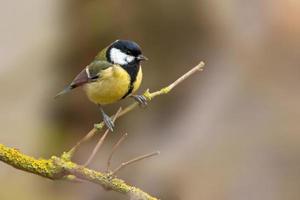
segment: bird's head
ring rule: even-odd
[[[132,41],[126,40],[117,40],[111,44],[108,48],[106,54],[107,60],[112,63],[121,65],[134,64],[148,59],[142,54],[141,49],[138,44]]]

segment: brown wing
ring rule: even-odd
[[[112,64],[106,61],[101,61],[95,60],[97,61],[94,61],[89,65],[82,70],[74,79],[69,86],[68,86],[63,90],[56,95],[55,98],[60,96],[72,90],[73,89],[83,85],[94,81],[98,79],[100,74],[102,70],[107,69],[107,68],[112,66]]]
[[[83,69],[77,76],[76,76],[72,82],[71,81],[70,87],[72,87],[72,89],[83,85],[86,83],[90,82],[90,78],[91,80],[89,73],[88,68]]]
[[[89,71],[88,67],[86,67],[77,75],[71,83],[71,84],[66,87],[54,97],[56,98],[64,94],[69,92],[73,89],[83,85],[87,83],[91,82],[96,79],[94,78],[96,77],[90,77]]]

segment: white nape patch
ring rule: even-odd
[[[114,48],[113,47],[110,51],[110,58],[112,62],[116,64],[125,65],[133,61],[134,60],[134,56],[129,55],[125,53],[118,49]]]

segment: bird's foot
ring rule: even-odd
[[[132,95],[132,99],[133,98],[139,103],[140,107],[145,108],[146,107],[148,103],[147,102],[147,98],[143,95]]]
[[[104,124],[105,124],[110,131],[113,132],[114,124],[114,123],[110,117],[104,112],[103,108],[99,105],[98,105],[100,109],[103,119]]]
[[[113,121],[112,120],[108,115],[104,114],[103,115],[103,120],[108,129],[109,129],[112,133],[113,131],[114,126],[115,126]]]

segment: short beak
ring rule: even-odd
[[[143,55],[140,55],[136,58],[140,61],[147,61],[149,59]]]

